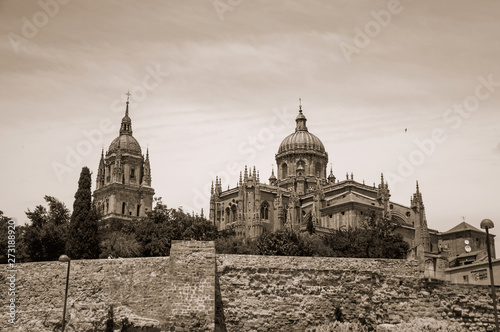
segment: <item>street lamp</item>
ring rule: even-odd
[[[486,239],[488,258],[491,286],[492,298],[493,302],[496,331],[499,332],[499,328],[497,311],[496,294],[495,289],[493,272],[492,265],[491,254],[489,234],[489,229],[494,227],[494,226],[493,222],[489,219],[485,219],[480,222],[480,227],[486,231]]]
[[[67,272],[66,285],[64,303],[63,315],[62,322],[62,332],[66,331],[65,330],[65,323],[66,310],[67,298],[69,281],[70,265],[70,259],[66,254],[65,256],[64,254],[59,257],[59,262],[67,262],[68,264]]]

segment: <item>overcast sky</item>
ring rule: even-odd
[[[93,172],[93,190],[102,146],[105,150],[118,133],[125,107],[126,91],[132,92],[130,110],[134,134],[145,151],[149,145],[153,188],[166,205],[208,214],[210,182],[219,174],[223,179],[223,188],[235,185],[243,165],[256,166],[263,181],[268,179],[280,141],[294,130],[300,96],[309,131],[319,137],[325,146],[336,177],[345,180],[345,172],[353,172],[355,181],[378,184],[382,172],[388,181],[393,201],[407,206],[418,179],[426,208],[429,227],[444,232],[464,220],[478,228],[481,220],[489,217],[500,227],[499,193],[500,183],[500,3],[496,1],[243,1],[231,0],[209,1],[5,1],[0,2],[0,91],[2,164],[0,210],[24,223],[26,210],[44,202],[43,195],[54,195],[71,209],[81,168],[87,165]]]

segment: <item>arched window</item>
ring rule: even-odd
[[[235,222],[236,220],[237,211],[236,206],[234,203],[231,207],[231,222]]]
[[[122,214],[125,214],[125,209],[126,203],[124,202],[122,202]]]
[[[321,177],[321,163],[317,162],[315,164],[315,176],[317,177]]]
[[[266,220],[270,219],[269,218],[269,203],[266,201],[264,201],[261,205],[261,211],[260,215],[261,219]]]
[[[228,206],[225,210],[225,220],[226,222],[230,222],[229,215],[230,217],[230,209]]]
[[[288,167],[286,163],[283,163],[281,167],[282,169],[282,177],[280,178],[285,179],[288,175]]]

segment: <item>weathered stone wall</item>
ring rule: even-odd
[[[67,309],[68,331],[104,331],[108,320],[113,321],[115,329],[126,331],[144,331],[153,332],[170,329],[175,327],[175,331],[214,331],[215,295],[215,251],[213,242],[195,242],[173,241],[170,257],[121,259],[105,260],[76,260],[71,262]],[[16,296],[16,308],[17,312],[15,326],[8,323],[6,318],[0,321],[0,331],[60,331],[63,309],[67,264],[58,262],[38,262],[17,265]],[[7,282],[5,278],[6,265],[1,267],[1,306],[7,314]]]
[[[112,322],[114,330],[151,332],[168,331],[303,331],[307,328],[324,324],[334,320],[341,314],[346,321],[359,320],[370,324],[393,323],[428,317],[459,322],[471,330],[483,331],[493,326],[492,304],[487,286],[454,285],[444,282],[432,283],[425,280],[412,262],[399,260],[223,255],[215,256],[213,242],[183,242],[173,242],[171,257],[72,261],[68,302],[69,331],[105,331],[107,323]],[[16,286],[17,323],[13,326],[8,323],[6,314],[0,322],[0,331],[58,331],[60,327],[67,265],[59,262],[41,262],[37,263],[18,264]],[[6,265],[0,267],[1,278],[0,297],[1,305],[7,314],[7,282],[5,278]]]
[[[494,321],[491,302],[488,288],[484,286],[459,286],[442,282],[430,283],[421,278],[417,268],[412,262],[401,260],[325,258],[228,255],[218,255],[217,260],[218,278],[222,303],[222,307],[220,320],[228,331],[303,331],[307,328],[327,323],[336,319],[335,310],[348,321],[359,320],[372,324],[390,323],[394,324],[414,319],[431,317],[442,320],[457,321],[472,330],[486,330],[487,326],[493,327]]]

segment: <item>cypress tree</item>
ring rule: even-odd
[[[87,167],[83,167],[80,176],[78,184],[78,189],[75,195],[75,200],[73,206],[73,210],[70,221],[68,240],[66,246],[69,256],[73,259],[91,259],[99,257],[98,223],[99,216],[94,205],[92,204],[91,183],[91,176],[90,171]]]

